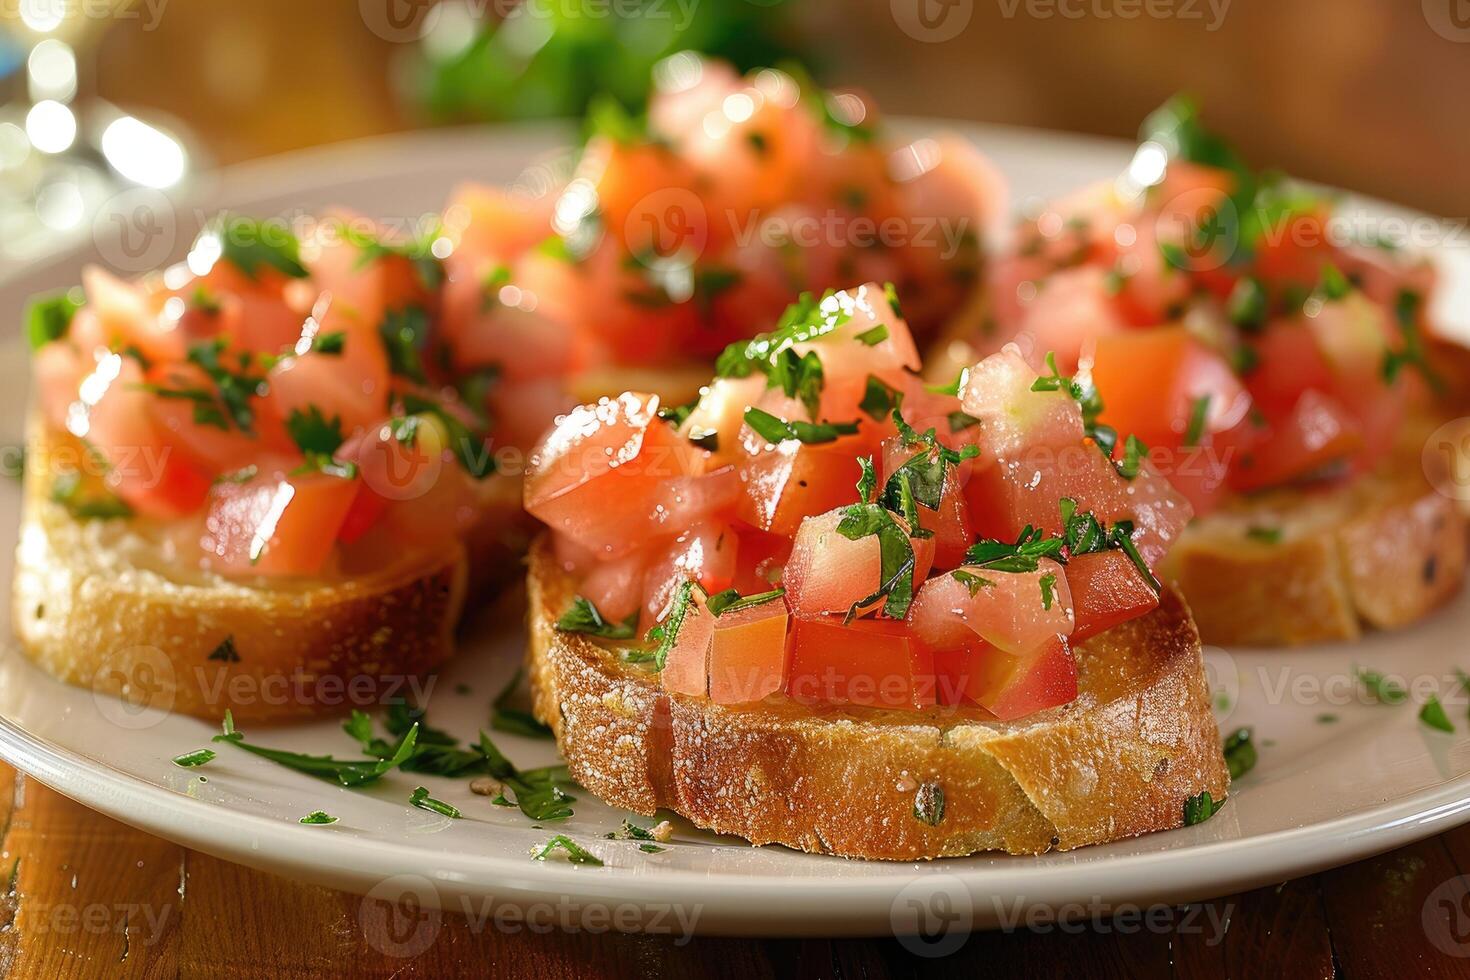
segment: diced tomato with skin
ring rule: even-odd
[[[1116,243],[1116,254],[1112,271],[1118,278],[1114,307],[1130,326],[1155,327],[1174,318],[1191,291],[1193,261],[1208,265],[1216,261],[1211,255],[1194,256],[1189,243],[1194,227],[1192,221],[1185,227],[1173,225],[1164,218],[1151,218],[1130,224],[1133,233],[1127,245]],[[1165,254],[1162,245],[1166,240],[1179,248],[1186,259],[1185,268],[1176,267]],[[1107,290],[1107,271],[1102,284]]]
[[[1072,556],[1066,567],[1066,574],[1076,613],[1075,627],[1069,638],[1075,644],[1155,609],[1159,604],[1159,595],[1127,555],[1117,549],[1103,552]]]
[[[1302,318],[1315,337],[1333,375],[1333,385],[1325,390],[1358,419],[1365,456],[1376,460],[1393,447],[1404,416],[1408,384],[1414,376],[1411,371],[1402,372],[1394,383],[1385,382],[1382,365],[1399,333],[1388,311],[1355,289],[1342,299],[1309,304]]]
[[[1330,207],[1324,206],[1305,213],[1294,213],[1285,221],[1272,224],[1265,229],[1257,244],[1253,265],[1256,274],[1272,284],[1310,288],[1318,283],[1325,267],[1338,261],[1337,251],[1330,242],[1331,233],[1328,227],[1331,218]]]
[[[607,362],[656,366],[717,353],[720,346],[702,333],[699,307],[694,302],[675,302],[650,279],[651,266],[644,265],[644,260],[631,255],[612,237],[607,237],[585,258],[576,264],[573,294],[567,315],[577,324],[595,324],[595,330],[583,330],[584,349],[578,354],[588,363]]]
[[[1114,427],[1120,436],[1117,454],[1123,456],[1126,435],[1135,435],[1149,447],[1151,462],[1188,497],[1197,514],[1207,513],[1226,491],[1226,473],[1231,458],[1249,426],[1251,396],[1224,358],[1181,326],[1138,331],[1098,339],[1091,376],[1104,404],[1103,422]],[[1202,427],[1192,443],[1190,430],[1201,398],[1206,400]]]
[[[330,295],[340,314],[365,328],[375,330],[389,311],[416,305],[431,310],[437,298],[429,293],[413,263],[401,255],[381,254],[364,263],[364,250],[351,239],[360,235],[391,241],[392,237],[374,223],[349,212],[340,211],[325,215],[313,239],[303,242],[302,259],[318,291]]]
[[[390,504],[389,500],[364,485],[359,490],[338,532],[338,540],[345,545],[351,545],[360,540],[381,521]]]
[[[672,477],[664,481],[648,501],[651,526],[656,533],[672,534],[704,522],[722,523],[722,519],[734,514],[742,497],[743,485],[737,468],[732,464],[698,475]]]
[[[665,547],[655,552],[645,576],[643,609],[647,622],[651,624],[661,618],[682,582],[689,580],[696,581],[706,593],[713,595],[730,587],[734,579],[740,539],[732,527],[721,522],[704,522],[690,527]]]
[[[212,489],[201,544],[210,564],[223,573],[239,575],[283,576],[309,576],[320,572],[331,554],[340,529],[359,490],[361,482],[320,474],[306,474],[297,476],[263,477],[244,484],[221,482]]]
[[[1231,474],[1231,485],[1234,489],[1245,492],[1273,487],[1316,474],[1332,464],[1346,461],[1363,448],[1363,439],[1357,419],[1333,397],[1313,390],[1302,393],[1293,409],[1281,418],[1269,420],[1266,430],[1258,434],[1249,453],[1241,458]]]
[[[719,459],[733,461],[739,458],[740,435],[746,410],[760,401],[766,390],[766,378],[758,373],[744,378],[717,378],[702,390],[698,402],[679,430],[686,438],[715,432],[716,438],[715,454]]]
[[[703,597],[696,592],[684,614],[672,649],[668,652],[663,669],[658,673],[663,690],[705,699],[709,693],[709,655],[715,627],[715,619],[705,606]]]
[[[748,608],[724,613],[715,619],[709,657],[709,693],[711,700],[718,704],[737,704],[755,702],[784,690],[789,661],[787,635],[790,616],[784,601],[777,599]]]
[[[809,618],[827,615],[843,616],[857,603],[877,593],[883,585],[881,543],[877,534],[851,540],[837,530],[845,514],[841,508],[804,520],[798,530],[783,580],[789,605],[796,616]],[[933,561],[934,543],[933,538],[909,538],[914,554],[913,583],[924,583]]]
[[[955,706],[980,703],[979,698],[986,695],[982,682],[985,675],[975,666],[979,659],[995,655],[999,652],[962,626],[953,646],[933,651],[937,702],[942,705]]]
[[[450,448],[447,430],[438,418],[420,414],[396,429],[384,421],[347,440],[336,454],[337,460],[356,463],[364,485],[360,496],[380,498],[381,503],[364,500],[356,508],[347,540],[354,540],[371,527],[381,527],[390,542],[401,548],[427,549],[444,546],[474,524],[478,510],[475,489]],[[362,527],[358,521],[375,518]]]
[[[53,342],[45,345],[35,352],[32,359],[34,384],[42,414],[50,425],[64,431],[71,407],[78,401],[78,386],[85,375],[82,359],[71,345],[63,342]],[[94,363],[89,355],[87,363]]]
[[[1043,366],[1047,353],[1054,353],[1060,372],[1071,375],[1095,339],[1123,332],[1128,328],[1114,297],[1109,294],[1106,270],[1098,266],[1089,265],[1060,271],[1035,284],[1036,295],[1026,306],[1016,341],[1026,352],[1026,359],[1038,367]]]
[[[790,633],[790,668],[786,687],[787,695],[802,703],[826,702],[894,708],[922,709],[935,704],[934,655],[910,633],[903,622],[862,619],[843,626],[840,618],[808,619],[793,616]]]
[[[1400,292],[1405,290],[1423,297],[1431,296],[1435,288],[1437,279],[1436,267],[1433,262],[1421,255],[1366,245],[1350,245],[1338,251],[1337,257],[1339,270],[1358,286],[1369,299],[1387,309],[1393,309]]]
[[[1085,435],[1080,407],[1067,391],[1033,391],[1038,374],[1022,357],[1018,348],[1008,345],[1004,350],[985,359],[967,372],[960,394],[961,409],[976,419],[975,438],[984,459],[1005,460],[1030,447],[1071,447],[1080,445]]]
[[[607,621],[621,623],[640,610],[644,593],[644,582],[650,556],[640,551],[609,561],[597,563],[582,582],[581,592],[599,611]]]
[[[747,455],[738,468],[746,496],[739,502],[738,516],[753,527],[776,534],[794,536],[803,519],[809,515],[824,513],[843,504],[855,502],[855,487],[859,474],[855,459],[868,454],[871,445],[862,432],[825,444],[805,444],[791,439],[771,447],[746,426],[741,435]]]
[[[630,393],[576,409],[534,451],[525,483],[525,508],[552,528],[609,558],[621,556],[645,544],[655,524],[649,503],[669,478],[692,475],[696,470],[696,450],[658,416],[659,401],[656,396]]]
[[[1045,641],[1036,648],[1023,654],[1009,654],[999,650],[987,651],[990,655],[973,657],[969,667],[979,675],[969,686],[973,699],[1002,721],[1016,720],[1045,709],[1068,704],[1078,696],[1078,678],[1076,661],[1065,637],[1055,636]]]
[[[910,612],[909,622],[916,636],[935,649],[946,649],[963,640],[955,622],[1002,650],[1016,653],[1031,650],[1052,636],[1071,634],[1075,625],[1073,599],[1061,564],[1043,558],[1035,572],[1002,572],[989,569],[964,568],[925,582]]]
[[[904,383],[906,372],[917,371],[921,363],[915,342],[906,322],[892,308],[881,285],[870,282],[853,289],[841,290],[821,301],[820,310],[829,318],[844,317],[844,321],[832,331],[808,342],[794,345],[793,349],[800,356],[813,351],[821,359],[826,377],[821,406],[824,419],[834,421],[851,421],[865,392],[868,376],[873,375],[894,386]],[[887,336],[873,344],[858,338],[880,327],[886,330]]]
[[[119,351],[134,347],[151,361],[182,361],[186,352],[185,336],[177,328],[177,322],[160,315],[161,300],[150,297],[141,286],[118,279],[99,266],[86,266],[81,274],[88,304],[77,314],[72,326],[79,347],[84,351],[89,347],[104,347]]]
[[[98,360],[93,371],[80,383],[80,404],[86,407],[85,414],[70,420],[69,430],[100,452],[110,465],[105,481],[109,489],[143,515],[165,519],[179,518],[196,511],[205,500],[212,477],[195,463],[155,421],[150,409],[157,399],[142,388],[145,379],[137,362],[132,358],[109,353]]]
[[[457,242],[452,256],[467,256],[478,264],[487,258],[497,262],[508,263],[551,235],[551,218],[556,195],[548,193],[532,197],[481,184],[465,183],[457,188],[445,210],[445,232]]]
[[[542,307],[540,296],[523,287],[513,279],[503,282],[491,276],[498,266],[492,261],[474,268],[452,267],[442,291],[442,339],[460,370],[494,366],[504,381],[513,382],[568,374],[577,361],[576,334]]]
[[[1249,337],[1246,342],[1253,352],[1253,365],[1244,378],[1256,406],[1273,417],[1290,412],[1304,390],[1330,391],[1333,384],[1332,369],[1322,352],[1314,331],[1300,318],[1271,320],[1259,334]]]

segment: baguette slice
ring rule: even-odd
[[[873,859],[915,860],[999,850],[1022,855],[1073,848],[1181,826],[1185,799],[1204,791],[1221,800],[1229,785],[1195,628],[1181,599],[1167,591],[1161,609],[1079,646],[1081,696],[1075,703],[1012,724],[996,722],[980,709],[942,709],[923,714],[879,709],[813,710],[776,697],[750,707],[727,707],[662,691],[656,675],[582,635],[557,632],[553,624],[571,601],[575,588],[542,538],[530,553],[530,666],[537,716],[552,727],[575,780],[609,804],[647,815],[668,808],[709,830],[816,852]],[[943,817],[932,826],[915,816],[919,794],[943,789]]]
[[[124,698],[127,702],[218,720],[228,708],[241,721],[274,722],[381,704],[385,698],[412,696],[414,684],[451,655],[470,577],[470,553],[463,542],[442,553],[410,554],[368,574],[318,581],[265,581],[244,583],[186,567],[171,558],[169,530],[142,520],[80,521],[51,498],[51,477],[42,466],[29,466],[25,478],[23,516],[13,590],[13,621],[24,651],[43,668],[64,681]],[[28,460],[60,459],[82,447],[69,437],[33,421],[28,448]]]
[[[1392,629],[1412,624],[1458,594],[1465,580],[1467,555],[1467,518],[1458,503],[1435,489],[1425,475],[1418,450],[1424,439],[1406,435],[1405,448],[1378,471],[1343,484],[1313,490],[1289,489],[1233,498],[1222,509],[1192,523],[1170,554],[1161,572],[1175,580],[1187,597],[1204,641],[1215,644],[1285,646],[1356,639],[1367,628]]]

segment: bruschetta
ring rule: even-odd
[[[202,235],[185,263],[130,283],[89,267],[80,289],[37,301],[27,319],[34,359],[35,408],[28,445],[24,520],[17,557],[13,619],[25,651],[62,679],[192,714],[274,720],[377,701],[380,687],[420,676],[447,658],[470,581],[505,565],[494,553],[518,553],[518,478],[497,474],[488,421],[466,393],[474,377],[444,372],[439,312],[442,271],[425,243],[394,241],[358,218],[342,214],[315,224],[304,238],[280,224],[227,215]]]
[[[910,302],[909,317],[919,343],[929,343],[946,323],[973,321],[982,282],[983,240],[1006,210],[1003,182],[991,164],[965,140],[943,135],[906,142],[890,136],[871,99],[856,91],[822,91],[795,70],[761,69],[742,77],[726,64],[683,52],[658,67],[647,113],[634,119],[609,101],[590,113],[588,140],[567,173],[544,166],[509,190],[472,184],[459,189],[445,213],[445,231],[455,242],[444,312],[457,364],[466,371],[495,361],[507,345],[535,345],[561,361],[574,394],[585,400],[637,387],[685,400],[707,376],[707,362],[729,343],[765,328],[803,290],[819,292],[866,279],[894,282]]]
[[[577,782],[614,805],[645,813],[667,807],[712,830],[828,854],[906,860],[998,849],[1022,854],[1065,849],[1178,826],[1221,802],[1229,788],[1195,629],[1185,606],[1156,572],[1192,515],[1189,503],[1146,459],[1123,465],[1109,457],[1073,387],[1051,383],[1010,347],[971,366],[952,388],[926,387],[915,342],[892,288],[871,283],[795,303],[773,332],[733,344],[718,357],[717,375],[689,405],[667,405],[650,393],[624,393],[571,411],[536,449],[525,483],[526,509],[549,528],[531,554],[531,670],[538,714],[553,730]]]
[[[1466,571],[1465,519],[1453,500],[1436,492],[1420,461],[1426,434],[1449,416],[1458,356],[1443,359],[1426,314],[1435,271],[1428,262],[1386,242],[1357,234],[1331,194],[1248,169],[1223,141],[1202,127],[1193,103],[1177,98],[1149,118],[1137,155],[1124,173],[1053,202],[1022,220],[1010,248],[993,262],[988,328],[952,342],[947,353],[959,362],[1014,341],[1035,368],[1075,380],[1093,397],[1090,409],[1120,460],[1147,457],[1188,497],[1197,515],[1163,568],[1182,587],[1207,642],[1284,646],[1357,637],[1364,628],[1391,628],[1414,622],[1459,592]]]

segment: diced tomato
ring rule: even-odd
[[[1260,333],[1246,341],[1253,352],[1253,365],[1244,378],[1254,401],[1261,411],[1273,416],[1289,413],[1304,390],[1330,391],[1333,383],[1332,369],[1323,354],[1314,332],[1301,318],[1272,320]]]
[[[659,400],[653,395],[627,394],[574,410],[534,451],[525,484],[525,508],[559,532],[569,536],[609,558],[622,555],[644,544],[655,520],[649,504],[665,480],[695,473],[695,450],[658,416]]]
[[[663,669],[658,676],[664,690],[701,698],[709,695],[709,656],[716,618],[705,607],[703,598],[696,593],[685,611],[672,649],[668,652]]]
[[[655,550],[644,579],[644,611],[650,623],[658,620],[673,598],[680,584],[687,580],[695,581],[709,594],[715,594],[730,587],[734,579],[739,543],[739,539],[733,528],[722,522],[709,521],[693,525],[660,550]]]
[[[925,582],[909,616],[914,633],[934,649],[952,648],[964,639],[956,623],[1003,650],[1018,652],[1032,649],[1051,636],[1071,634],[1075,623],[1072,596],[1061,565],[1044,558],[1036,572],[1001,572],[988,569],[963,568]]]
[[[791,439],[771,447],[747,428],[741,432],[747,455],[738,469],[746,492],[739,504],[739,518],[758,529],[781,535],[794,536],[804,517],[826,512],[845,503],[856,502],[855,486],[859,475],[856,458],[867,453],[869,442],[862,433],[825,444],[805,444]]]
[[[1363,438],[1357,421],[1352,414],[1331,396],[1312,390],[1304,391],[1289,413],[1277,419],[1270,420],[1266,429],[1258,434],[1249,453],[1241,457],[1231,474],[1231,487],[1241,491],[1264,489],[1316,474],[1332,464],[1345,461],[1362,448]]]
[[[1089,265],[1057,272],[1029,287],[1036,290],[1034,296],[1025,306],[1016,340],[1023,348],[1027,360],[1040,367],[1048,353],[1055,353],[1059,370],[1065,374],[1074,373],[1080,360],[1087,352],[1093,340],[1122,332],[1128,327],[1108,289],[1106,269]]]
[[[903,623],[877,620],[857,620],[846,626],[838,619],[808,619],[792,618],[790,642],[790,667],[786,689],[789,696],[802,703],[823,702],[898,708],[922,709],[935,703],[933,654],[915,639]]]
[[[201,544],[211,565],[226,573],[271,576],[307,576],[321,572],[360,486],[360,482],[316,473],[297,476],[262,477],[243,484],[222,481],[211,490],[209,511]]]
[[[621,623],[641,609],[649,557],[646,553],[638,551],[613,560],[597,563],[582,582],[581,592],[608,621]]]
[[[727,612],[716,618],[709,656],[709,692],[711,700],[718,704],[737,704],[759,701],[784,689],[789,656],[787,641],[789,614],[783,601],[776,599],[753,607]]]
[[[445,232],[455,240],[455,255],[469,256],[477,263],[485,259],[508,263],[551,235],[551,217],[556,195],[547,192],[535,198],[484,185],[466,182],[455,190],[445,211]]]
[[[542,307],[540,296],[525,289],[512,277],[502,280],[495,276],[496,270],[506,268],[491,261],[481,266],[452,270],[442,290],[442,339],[459,370],[496,367],[498,380],[512,382],[568,374],[578,359],[575,334]]]
[[[986,695],[983,685],[985,676],[976,666],[980,659],[995,656],[998,651],[962,627],[953,646],[934,650],[933,654],[935,669],[936,697],[939,704],[951,706],[980,703],[979,698]]]
[[[154,397],[149,402],[154,421],[168,434],[169,441],[178,446],[203,468],[216,473],[227,472],[264,451],[285,455],[297,450],[269,399],[252,397],[245,403],[251,413],[250,432],[241,431],[236,419],[223,417],[201,422],[196,416],[197,403],[191,397]],[[154,366],[146,375],[147,383],[165,391],[202,393],[212,398],[217,385],[202,369],[190,362]]]
[[[1038,373],[1022,358],[1018,349],[1009,346],[1004,350],[987,358],[967,373],[960,395],[962,410],[977,420],[976,439],[984,458],[1005,461],[1028,447],[1071,447],[1079,445],[1084,437],[1083,419],[1077,403],[1067,391],[1034,391]]]
[[[162,299],[149,296],[140,286],[120,280],[99,266],[87,266],[81,274],[88,305],[77,314],[72,326],[81,349],[85,352],[88,347],[105,347],[117,351],[135,348],[151,361],[182,360],[185,354],[185,338],[175,322],[159,315]]]
[[[1103,422],[1114,427],[1122,438],[1134,434],[1150,447],[1150,459],[1189,499],[1197,513],[1207,513],[1224,493],[1229,459],[1248,426],[1251,397],[1223,357],[1204,345],[1183,326],[1139,331],[1098,339],[1092,376],[1104,405]],[[1121,437],[1117,453],[1123,455],[1123,441]]]
[[[758,373],[745,378],[717,378],[702,390],[698,402],[679,431],[687,437],[703,437],[713,432],[716,440],[715,455],[723,460],[735,460],[739,458],[739,440],[746,410],[761,400],[766,388],[766,378]]]
[[[49,424],[59,430],[65,430],[71,407],[78,402],[78,387],[85,374],[82,359],[70,344],[52,341],[35,352],[32,360],[34,385],[43,415]],[[95,363],[89,355],[86,363]]]
[[[81,409],[69,421],[68,429],[97,450],[110,465],[105,481],[109,489],[143,515],[165,519],[177,518],[194,512],[203,504],[212,479],[154,420],[151,409],[156,399],[143,389],[144,377],[135,359],[111,354],[99,358],[90,374],[81,383],[78,394]]]
[[[1019,655],[994,650],[973,658],[970,667],[978,675],[968,688],[973,699],[1003,721],[1015,720],[1045,709],[1070,703],[1078,697],[1077,666],[1066,637],[1054,636],[1035,649]]]
[[[1069,640],[1078,643],[1124,622],[1145,614],[1158,606],[1159,597],[1153,586],[1122,551],[1111,551],[1073,556],[1066,565],[1066,574],[1076,613],[1076,623]]]
[[[854,605],[880,592],[883,587],[882,545],[879,536],[873,534],[851,540],[837,529],[846,515],[843,508],[804,519],[798,531],[783,580],[791,610],[799,617],[846,614]],[[913,584],[923,583],[933,562],[934,544],[933,538],[909,538],[914,557],[911,573]]]

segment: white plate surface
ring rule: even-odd
[[[571,820],[536,830],[525,817],[470,794],[465,782],[394,774],[364,792],[341,789],[223,746],[205,781],[169,762],[178,753],[207,745],[214,728],[187,718],[129,711],[122,703],[58,684],[30,665],[8,641],[0,657],[0,757],[63,793],[128,823],[215,855],[308,881],[462,911],[534,906],[554,921],[612,921],[662,930],[746,934],[874,934],[913,929],[917,907],[943,914],[950,925],[991,927],[1032,906],[1100,906],[1209,898],[1353,860],[1470,821],[1470,722],[1454,669],[1469,666],[1470,599],[1409,630],[1296,654],[1208,650],[1223,729],[1251,725],[1261,749],[1258,768],[1237,783],[1227,807],[1205,825],[1101,847],[1034,858],[986,856],[916,865],[845,861],[714,837],[681,823],[667,852],[645,855],[631,842],[602,840],[624,817],[582,793]],[[225,205],[259,214],[344,205],[378,217],[431,213],[460,179],[509,180],[531,157],[554,146],[562,130],[551,127],[436,133],[329,148],[235,170],[208,188],[208,211]],[[1026,131],[969,127],[1014,182],[1017,200],[1049,195],[1120,169],[1130,152],[1122,144]],[[488,701],[515,669],[523,643],[512,611],[474,630],[475,639],[430,688],[430,721],[468,740],[486,722]],[[13,326],[25,295],[71,282],[98,248],[91,242],[34,267],[0,274],[0,303],[9,337],[0,356],[0,445],[19,442],[26,367]],[[1417,723],[1415,706],[1367,704],[1350,678],[1357,663],[1397,674],[1423,691],[1438,690],[1460,732],[1442,735]],[[352,745],[334,721],[248,733],[254,741],[294,750],[352,756]],[[568,833],[606,860],[603,869],[530,861],[527,851],[555,831]],[[12,481],[0,484],[0,554],[14,547],[20,494]],[[543,742],[500,734],[497,741],[524,766],[553,763],[554,751]],[[455,822],[405,805],[419,782],[465,811]],[[1456,294],[1470,288],[1463,251],[1446,253]],[[193,212],[184,208],[169,245],[175,256],[193,234]],[[301,827],[299,817],[320,808],[342,818],[331,827]],[[9,562],[0,571],[0,593],[9,594]]]

